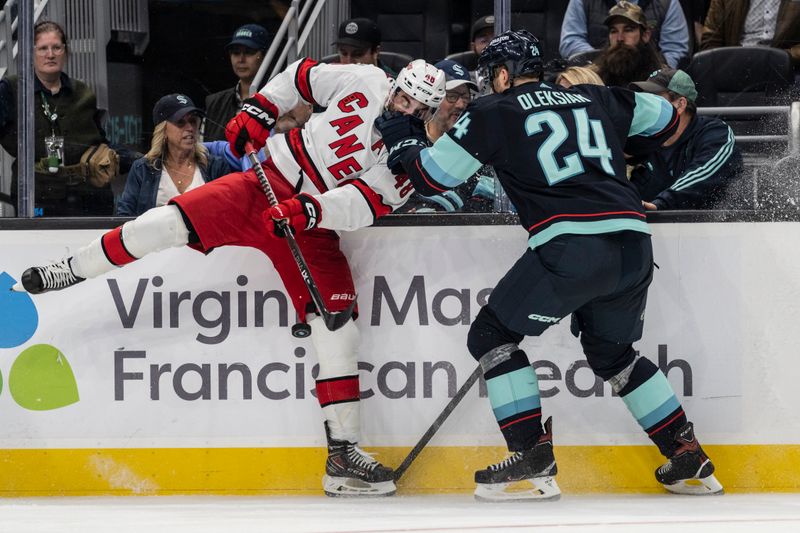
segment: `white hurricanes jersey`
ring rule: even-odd
[[[323,113],[314,113],[303,128],[270,137],[267,144],[272,159],[278,169],[296,191],[311,194],[319,201],[322,211],[320,227],[336,230],[351,230],[370,225],[379,217],[391,212],[404,203],[413,189],[405,176],[394,176],[386,165],[386,154],[380,134],[373,124],[382,112],[391,82],[382,70],[370,65],[343,65],[318,63],[309,59],[302,59],[292,64],[268,83],[260,92],[284,114],[302,101],[327,108]]]

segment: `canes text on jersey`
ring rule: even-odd
[[[364,145],[358,141],[357,135],[351,132],[365,121],[357,114],[357,109],[363,109],[368,107],[369,101],[363,93],[355,92],[344,97],[336,104],[338,109],[347,115],[330,121],[329,123],[336,131],[340,138],[332,142],[328,145],[334,152],[336,156],[340,161],[328,167],[328,171],[339,181],[350,177],[363,168],[353,155],[365,149]]]

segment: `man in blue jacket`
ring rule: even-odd
[[[639,6],[644,12],[651,33],[653,42],[671,67],[676,68],[681,60],[689,54],[689,33],[687,23],[678,0],[633,0],[617,3],[613,0],[570,0],[563,21],[561,32],[559,52],[565,58],[587,51],[602,49],[608,42],[608,33],[605,23],[609,10],[615,6],[626,7],[631,3]]]
[[[693,80],[684,71],[665,68],[653,73],[647,81],[631,83],[631,89],[659,95],[668,100],[677,111],[679,118],[678,129],[663,144],[662,149],[649,155],[646,160],[631,172],[631,180],[639,191],[647,210],[691,209],[708,209],[723,204],[727,207],[740,207],[734,193],[742,168],[742,158],[736,145],[733,133],[730,127],[720,119],[697,115],[695,101],[697,94]]]

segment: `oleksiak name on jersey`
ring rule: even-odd
[[[669,102],[658,96],[616,88],[581,85],[567,89],[536,82],[520,85],[502,93],[480,98],[470,104],[455,125],[431,147],[408,153],[403,162],[416,191],[428,196],[456,187],[485,163],[493,166],[503,187],[529,233],[529,245],[534,248],[561,234],[598,234],[629,230],[649,233],[639,194],[626,177],[624,154],[642,155],[658,148],[675,131],[677,114]]]

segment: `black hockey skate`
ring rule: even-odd
[[[326,495],[334,497],[369,497],[390,496],[396,493],[393,470],[373,459],[371,455],[363,451],[354,443],[336,440],[331,438],[326,425],[326,431],[328,439],[328,457],[326,463],[326,474],[323,479],[323,487]]]
[[[32,294],[39,294],[50,291],[63,289],[76,284],[84,280],[73,273],[70,263],[72,258],[67,258],[45,266],[33,267],[26,269],[21,278],[21,281],[15,285],[12,289],[19,292],[25,291]]]
[[[552,418],[548,418],[544,425],[545,433],[539,439],[534,448],[515,452],[501,462],[475,472],[476,489],[474,495],[476,499],[482,501],[541,500],[559,499],[560,491],[554,477],[558,471],[553,451],[552,434]]]
[[[679,494],[699,495],[718,494],[723,493],[723,488],[714,475],[714,466],[701,447],[694,435],[692,422],[687,422],[676,434],[675,440],[680,446],[665,464],[658,468],[655,472],[655,477],[668,491]]]

